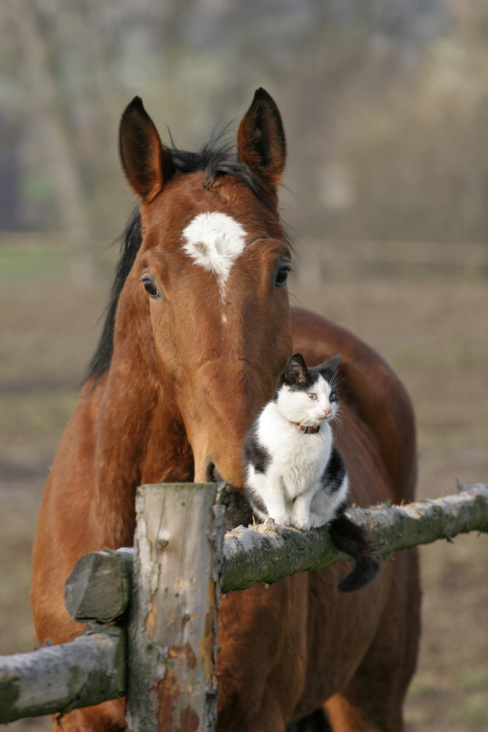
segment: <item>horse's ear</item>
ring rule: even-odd
[[[145,201],[150,202],[162,189],[165,182],[173,175],[175,168],[170,153],[163,146],[156,128],[153,122],[145,110],[141,99],[136,96],[124,111],[121,119],[119,131],[119,151],[123,169],[129,183],[135,192]]]
[[[279,110],[270,95],[260,87],[255,93],[252,104],[240,123],[237,144],[240,158],[266,186],[276,188],[282,178],[286,159],[286,146],[285,135]]]

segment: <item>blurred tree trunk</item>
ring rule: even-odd
[[[93,267],[89,247],[90,237],[83,190],[77,168],[75,152],[63,118],[60,100],[60,92],[52,69],[49,40],[41,27],[35,4],[25,0],[7,0],[7,6],[12,24],[17,36],[19,45],[31,78],[30,90],[32,107],[39,115],[43,123],[44,141],[46,148],[46,159],[55,185],[61,228],[65,233],[71,256],[71,275],[73,283],[81,285],[90,284],[93,278]]]

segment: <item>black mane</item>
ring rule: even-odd
[[[109,368],[113,353],[113,338],[116,312],[119,298],[127,277],[130,272],[142,242],[140,213],[138,206],[133,212],[120,239],[122,243],[121,254],[116,270],[115,277],[106,311],[106,315],[104,324],[97,348],[88,366],[84,381],[86,382],[93,377],[100,378]]]
[[[222,138],[226,135],[228,128],[224,128],[215,138],[213,136],[200,152],[189,152],[181,150],[175,147],[167,148],[171,154],[173,162],[177,170],[183,173],[202,171],[206,173],[205,186],[210,186],[219,175],[228,174],[247,185],[255,194],[269,205],[261,188],[254,177],[249,167],[242,162],[238,157],[233,143],[222,142]]]
[[[102,332],[97,348],[88,366],[84,382],[85,383],[93,377],[100,378],[109,368],[113,353],[113,340],[115,320],[119,297],[142,242],[140,213],[138,207],[132,214],[124,232],[121,236],[121,255],[116,270],[115,278],[111,291]],[[189,152],[180,150],[175,147],[167,148],[171,155],[176,169],[183,173],[202,171],[206,173],[204,185],[209,186],[219,175],[228,174],[240,181],[250,188],[257,197],[270,205],[261,187],[254,177],[249,167],[240,161],[231,144],[221,142],[224,131],[216,139],[212,139],[198,152]]]

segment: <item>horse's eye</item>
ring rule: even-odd
[[[317,394],[313,393],[309,393],[308,396],[311,400],[317,400]]]
[[[159,291],[151,279],[147,275],[141,280],[146,291],[153,299],[161,296]]]
[[[274,285],[277,287],[284,287],[287,283],[288,274],[291,270],[290,265],[281,265],[277,271],[275,276]]]

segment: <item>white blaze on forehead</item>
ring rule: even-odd
[[[224,213],[216,212],[198,214],[183,231],[182,235],[185,242],[183,249],[196,263],[214,274],[217,280],[223,297],[227,281],[234,262],[241,254],[245,247],[246,231],[239,222]]]

